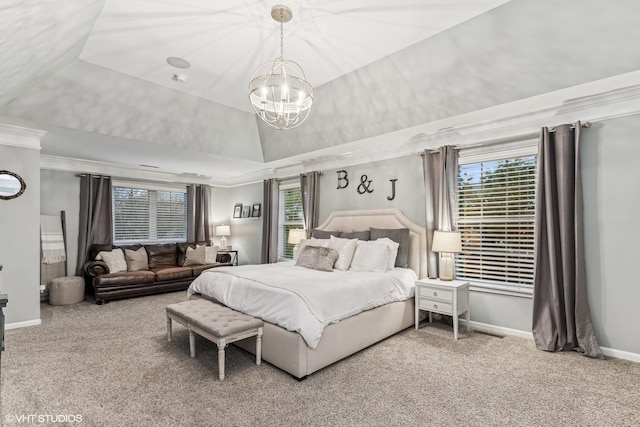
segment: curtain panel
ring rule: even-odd
[[[278,182],[275,178],[264,180],[263,187],[263,229],[262,240],[261,263],[264,264],[277,262],[278,236],[278,199],[279,187]]]
[[[192,242],[200,242],[204,241],[208,242],[210,240],[209,219],[209,211],[211,188],[209,185],[189,185],[187,188],[187,241]]]
[[[80,202],[78,248],[78,255],[76,273],[77,276],[84,277],[83,267],[87,259],[89,249],[92,244],[113,244],[112,203],[112,183],[110,177],[106,176],[88,175],[80,175]]]
[[[537,349],[547,351],[577,350],[587,356],[598,358],[603,357],[593,329],[588,302],[584,251],[582,191],[579,150],[581,125],[579,121],[574,125],[566,124],[555,127],[555,132],[542,127],[538,161],[535,219],[535,263],[532,330]]]
[[[317,171],[300,174],[300,180],[304,221],[307,238],[309,238],[313,229],[319,225],[319,180],[322,173]]]
[[[443,146],[436,150],[422,152],[423,170],[425,187],[427,251],[427,268],[428,276],[432,278],[438,277],[438,254],[431,250],[434,230],[443,230],[450,231],[455,229],[454,224],[457,213],[457,184],[459,151],[452,146]]]

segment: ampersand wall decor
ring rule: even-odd
[[[358,194],[371,193],[375,190],[369,187],[371,186],[372,180],[368,180],[368,176],[365,174],[363,174],[360,179],[360,183],[358,186],[357,190]]]

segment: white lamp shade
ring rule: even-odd
[[[216,236],[230,236],[230,226],[228,225],[218,225],[220,226],[216,226]]]
[[[436,230],[433,235],[432,250],[434,252],[457,253],[462,252],[461,243],[461,233],[454,231],[444,231]]]
[[[288,235],[288,243],[296,245],[299,244],[302,239],[306,238],[306,231],[303,229],[290,229]]]

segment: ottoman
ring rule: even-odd
[[[77,303],[84,300],[84,292],[85,282],[83,278],[78,276],[67,276],[53,279],[50,285],[49,298],[49,303],[52,305],[68,305]]]

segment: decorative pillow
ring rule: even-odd
[[[350,270],[357,271],[384,272],[393,268],[393,262],[397,253],[397,244],[389,239],[379,239],[375,241],[357,241],[356,248],[351,263]],[[393,250],[395,246],[395,251]]]
[[[110,274],[125,271],[127,271],[127,263],[125,259],[123,251],[119,247],[110,251],[101,251],[95,259],[100,259],[106,263]]]
[[[205,264],[212,264],[218,262],[216,261],[217,257],[217,254],[219,247],[217,246],[209,246],[205,247]]]
[[[332,236],[340,237],[342,232],[338,231],[328,231],[316,229],[313,229],[311,235],[312,238],[321,239],[328,239]]]
[[[397,267],[408,268],[409,236],[409,228],[389,229],[384,229],[370,228],[370,239],[375,240],[386,237],[399,244],[398,253],[394,265]]]
[[[324,247],[306,246],[300,252],[295,265],[321,271],[332,271],[334,264],[338,258],[338,252],[334,249]]]
[[[148,259],[146,251],[144,247],[140,247],[139,249],[135,250],[125,249],[125,257],[128,271],[137,271],[148,270]]]
[[[195,249],[190,247],[187,248],[184,266],[195,265],[201,265],[205,264],[206,256],[206,247],[203,245],[198,245]]]
[[[306,246],[325,247],[325,248],[329,247],[329,239],[320,239],[311,237],[311,239],[302,239],[299,244],[297,252],[294,255],[294,261],[296,261],[303,248]]]
[[[339,256],[334,266],[336,269],[344,271],[348,270],[351,263],[358,239],[347,239],[331,236],[329,242],[329,247],[336,250]]]
[[[352,239],[356,239],[364,241],[366,241],[370,240],[370,231],[368,230],[362,230],[364,231],[343,232],[339,237],[343,238]]]

